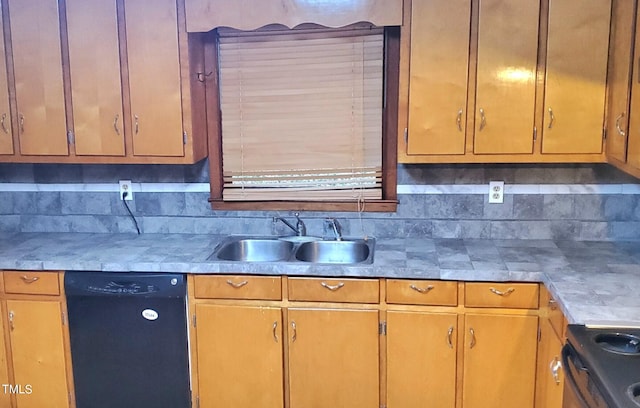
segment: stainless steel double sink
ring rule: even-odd
[[[320,238],[307,236],[279,237],[228,236],[218,245],[209,259],[225,261],[260,262],[302,262],[318,264],[372,264],[375,246],[375,239],[353,239],[345,238],[341,240],[324,240]]]

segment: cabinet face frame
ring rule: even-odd
[[[9,93],[9,83],[7,62],[7,54],[5,46],[5,14],[3,5],[0,2],[0,155],[13,155],[14,153],[12,118]]]

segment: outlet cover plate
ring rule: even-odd
[[[504,181],[491,181],[489,184],[489,203],[504,203]]]
[[[127,191],[127,195],[125,198],[126,201],[132,201],[133,199],[133,195],[132,184],[130,180],[120,180],[119,183],[119,198],[122,199],[123,193]]]

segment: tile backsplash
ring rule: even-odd
[[[607,165],[399,165],[398,170],[398,184],[407,187],[430,186],[443,187],[437,194],[423,193],[399,194],[398,213],[336,213],[306,212],[302,214],[310,235],[324,234],[324,217],[338,217],[345,235],[389,237],[417,236],[440,238],[613,240],[640,239],[640,189],[627,190],[603,189],[604,193],[597,193],[598,186],[637,185],[638,180]],[[5,187],[0,194],[0,232],[112,232],[135,233],[135,227],[117,193],[86,191],[18,191],[9,183],[68,184],[116,183],[122,178],[138,183],[208,183],[208,165],[206,160],[194,165],[62,165],[40,164],[0,164],[0,185]],[[287,234],[287,228],[281,223],[273,224],[273,216],[291,216],[285,212],[251,211],[212,211],[207,200],[210,194],[200,188],[198,192],[136,192],[130,207],[144,233]],[[458,187],[487,185],[490,180],[504,180],[507,188],[503,204],[490,204],[482,188],[465,195]],[[509,187],[514,186],[560,185],[564,188],[545,192],[528,191],[510,194]]]

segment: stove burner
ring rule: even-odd
[[[622,333],[606,333],[597,335],[594,340],[603,349],[614,353],[628,355],[640,355],[640,337]],[[638,394],[640,394],[640,384],[638,384]]]
[[[630,398],[636,405],[640,407],[640,383],[637,383],[632,385],[628,388],[627,393]]]

